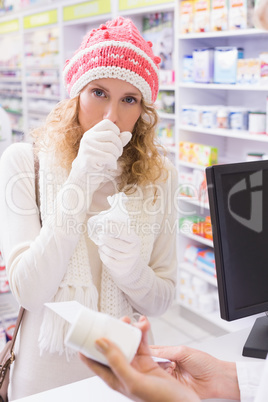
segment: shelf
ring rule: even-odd
[[[182,166],[193,169],[205,170],[208,167],[206,166],[200,165],[192,163],[182,161],[178,160],[180,161],[178,162],[180,166]]]
[[[20,110],[19,112],[19,110],[15,110],[9,109],[4,107],[4,110],[8,113],[14,114],[17,115],[21,115],[24,113]]]
[[[33,94],[27,93],[27,97],[30,98],[34,99],[38,99],[53,100],[58,101],[60,100],[60,96],[51,95],[51,96],[39,94]]]
[[[180,82],[179,85],[180,88],[197,89],[203,89],[208,90],[206,89],[215,90],[224,90],[245,91],[263,91],[267,92],[268,90],[268,85],[261,84],[257,85],[252,85],[230,84],[226,84],[204,83],[182,82]]]
[[[34,78],[26,78],[26,83],[29,84],[59,84],[60,82],[60,80],[58,79],[51,79],[44,77],[38,77]]]
[[[180,229],[180,234],[183,235],[183,236],[196,241],[205,245],[210,246],[208,247],[213,247],[213,241],[200,236],[195,235],[190,233],[186,233],[181,230]]]
[[[11,292],[7,292],[5,293],[0,293],[0,297],[1,303],[0,302],[1,307],[2,308],[0,309],[5,311],[5,313],[12,312],[18,312],[19,310],[19,306]]]
[[[159,87],[159,91],[175,91],[176,87],[175,88],[175,83],[173,84],[160,84]]]
[[[4,93],[4,92],[0,90],[0,97],[12,98],[16,98],[21,99],[22,97],[22,93],[12,94],[8,93]]]
[[[214,128],[212,129],[194,126],[188,125],[179,125],[179,129],[181,130],[188,131],[210,135],[227,137],[234,138],[246,139],[247,140],[263,142],[268,142],[268,136],[264,135],[250,134],[248,131],[244,130],[236,130],[220,129]]]
[[[158,4],[154,4],[142,7],[132,8],[130,8],[126,10],[118,10],[118,15],[126,16],[151,13],[155,13],[157,8],[157,12],[163,12],[174,11],[175,6],[174,2],[170,2],[172,3]],[[149,2],[151,1],[147,1],[147,5]]]
[[[179,196],[178,201],[182,201],[189,204],[195,205],[201,208],[209,209],[209,204],[207,203],[201,203],[203,202],[198,199],[184,196]]]
[[[159,117],[162,119],[169,119],[174,120],[176,119],[176,115],[172,113],[167,113],[159,111],[157,112]]]
[[[5,77],[1,76],[0,79],[1,83],[17,83],[21,84],[21,78],[17,77]]]
[[[215,38],[227,37],[248,36],[267,36],[268,32],[267,31],[253,28],[249,29],[234,30],[218,31],[220,32],[215,31],[199,33],[194,33],[184,34],[178,35],[178,39],[183,40],[194,39]]]
[[[217,311],[210,313],[206,313],[191,307],[187,304],[180,301],[179,300],[179,304],[190,311],[220,327],[229,332],[235,332],[245,328],[251,327],[254,323],[257,317],[263,316],[263,314],[259,314],[243,318],[229,322],[224,320],[220,317],[220,313],[221,312]]]
[[[2,72],[9,71],[21,71],[21,67],[0,67],[0,71],[4,71]]]
[[[179,264],[179,268],[188,272],[204,280],[214,286],[217,287],[217,279],[211,275],[210,275],[199,269],[192,264],[188,262],[183,262]]]

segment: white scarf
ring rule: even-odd
[[[92,280],[90,262],[87,247],[87,241],[88,233],[83,233],[80,238],[76,248],[68,264],[67,270],[54,297],[50,302],[57,302],[75,300],[89,308],[94,310],[98,310],[98,292]],[[68,177],[68,171],[63,168],[55,166],[53,159],[49,154],[40,153],[39,157],[40,165],[40,209],[43,225],[48,217],[48,212],[53,210],[54,201],[59,191]],[[40,329],[39,340],[40,353],[47,351],[50,353],[66,353],[67,359],[76,352],[64,347],[64,340],[70,325],[64,320],[49,309],[45,308],[43,321]],[[133,317],[133,309],[122,291],[116,285],[107,268],[103,265],[102,270],[101,285],[100,310],[105,313],[119,318],[125,315]],[[134,209],[140,209],[140,205],[135,205]],[[138,195],[140,200],[139,204],[143,202]]]

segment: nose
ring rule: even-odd
[[[117,123],[118,119],[118,106],[116,102],[109,102],[106,106],[103,117],[104,119],[108,119],[114,123],[115,124]]]

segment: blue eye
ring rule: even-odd
[[[135,103],[136,101],[136,99],[135,98],[131,96],[127,96],[125,99],[125,102],[131,104],[131,103]]]
[[[102,90],[98,89],[94,89],[93,92],[97,97],[101,97],[104,96],[104,92]]]

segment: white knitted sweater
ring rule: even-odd
[[[173,299],[176,280],[176,223],[177,216],[173,198],[177,185],[176,170],[171,164],[167,164],[170,175],[167,182],[159,182],[157,189],[158,196],[155,203],[151,188],[137,192],[129,197],[128,210],[136,223],[136,232],[141,238],[142,247],[139,264],[131,274],[127,273],[111,274],[108,269],[104,271],[96,247],[86,234],[74,233],[66,230],[65,220],[61,225],[55,224],[58,209],[62,208],[63,201],[72,203],[72,197],[65,192],[65,198],[59,197],[63,194],[60,189],[57,196],[52,192],[57,200],[56,207],[47,219],[43,211],[43,225],[41,229],[35,201],[34,168],[31,144],[14,144],[6,150],[1,159],[0,172],[0,247],[5,259],[11,290],[17,301],[27,309],[16,346],[18,352],[13,370],[10,391],[10,400],[26,396],[88,377],[88,370],[75,355],[69,364],[64,354],[60,355],[45,350],[41,358],[38,342],[45,311],[43,304],[54,299],[62,287],[71,287],[68,298],[80,298],[75,293],[74,282],[69,284],[68,267],[73,259],[82,236],[84,238],[86,255],[89,266],[85,274],[88,279],[85,288],[94,286],[98,294],[98,309],[115,316],[119,316],[130,312],[130,308],[148,316],[159,315],[165,312]],[[92,199],[91,211],[99,212],[108,208],[107,196],[113,194],[114,188],[107,183],[97,190]],[[71,217],[77,225],[84,224],[91,215],[86,212],[80,212]],[[73,264],[73,269],[84,264],[83,260],[78,260]],[[49,175],[44,174],[43,179],[49,187]],[[86,297],[85,304],[91,303]]]

